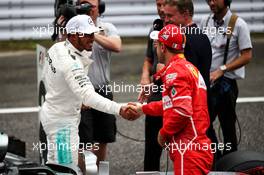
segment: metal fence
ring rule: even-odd
[[[19,39],[49,39],[53,31],[53,27],[52,23],[54,19],[54,0],[6,0],[4,1],[0,1],[0,40]],[[148,32],[153,20],[158,17],[156,11],[155,0],[105,0],[106,4],[106,11],[102,17],[104,21],[107,21],[115,24],[119,31],[121,36],[126,36],[130,37],[139,36],[146,36]],[[264,32],[264,0],[238,0],[232,3],[232,11],[236,12],[241,17],[245,19],[252,33],[253,32]],[[198,23],[204,17],[210,13],[209,7],[204,0],[195,0],[194,4],[195,12],[194,21]]]

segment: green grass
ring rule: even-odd
[[[264,33],[253,33],[251,34],[252,40],[257,39],[264,39]]]
[[[36,44],[40,44],[46,47],[49,47],[54,43],[50,40],[9,40],[7,41],[0,41],[0,52],[3,51],[11,51],[26,50],[30,50],[34,51],[36,48]]]
[[[50,40],[9,40],[7,41],[0,41],[0,52],[7,51],[8,51],[29,50],[34,51],[36,47],[36,44],[39,44],[44,46],[47,48],[48,48],[53,44],[55,43]],[[122,42],[124,45],[127,44],[147,44],[147,37],[122,37]],[[253,41],[259,39],[264,39],[264,33],[252,33],[251,36]]]
[[[122,43],[125,44],[134,44],[138,43],[143,44],[147,44],[147,39],[149,38],[145,37],[122,37]]]

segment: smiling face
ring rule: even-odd
[[[87,51],[91,51],[92,49],[92,45],[94,41],[94,34],[86,34],[79,33],[70,35],[69,36],[68,38],[71,43],[72,43],[74,47],[80,51],[87,50]]]
[[[180,13],[180,12],[177,7],[178,6],[172,6],[168,4],[166,4],[164,8],[165,19],[165,23],[166,25],[169,24],[173,24],[179,26],[179,25],[183,25],[185,21],[184,19],[184,15]]]
[[[94,41],[94,35],[93,33],[91,34],[87,34],[81,35],[84,37],[79,37],[80,44],[83,48],[85,50],[90,51],[92,50],[92,46]]]

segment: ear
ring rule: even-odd
[[[183,13],[183,17],[185,20],[189,20],[187,19],[190,18],[190,14],[189,10],[185,10]]]
[[[166,49],[165,45],[162,43],[161,44],[161,49],[162,53],[165,53]]]

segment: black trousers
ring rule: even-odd
[[[162,116],[158,117],[148,116],[146,116],[145,123],[145,145],[144,164],[144,171],[159,171],[160,169],[160,159],[162,151],[162,147],[158,144],[157,138],[159,130],[162,128]],[[150,96],[148,102],[155,101],[160,101],[162,98],[162,94],[160,93],[155,93]]]
[[[116,119],[115,115],[109,114],[93,109],[88,109],[84,110],[81,110],[81,120],[79,126],[79,131],[80,143],[84,144],[95,143],[110,143],[115,142],[116,138],[116,133],[117,129],[116,124]],[[105,87],[101,89],[95,89],[95,93],[96,92],[102,96],[110,100],[113,100],[113,93],[109,90],[111,89],[107,89],[107,86],[103,86]]]
[[[215,84],[210,90],[210,96],[209,100],[210,100],[209,110],[211,122],[210,126],[207,133],[212,142],[218,144],[218,142],[215,131],[213,127],[213,123],[217,116],[219,120],[223,135],[224,140],[224,144],[225,146],[223,150],[223,155],[233,152],[237,150],[237,145],[236,126],[235,126],[237,118],[236,111],[236,102],[238,95],[238,89],[236,80],[224,77]],[[218,160],[221,156],[221,153],[219,149],[217,151],[216,157]]]

